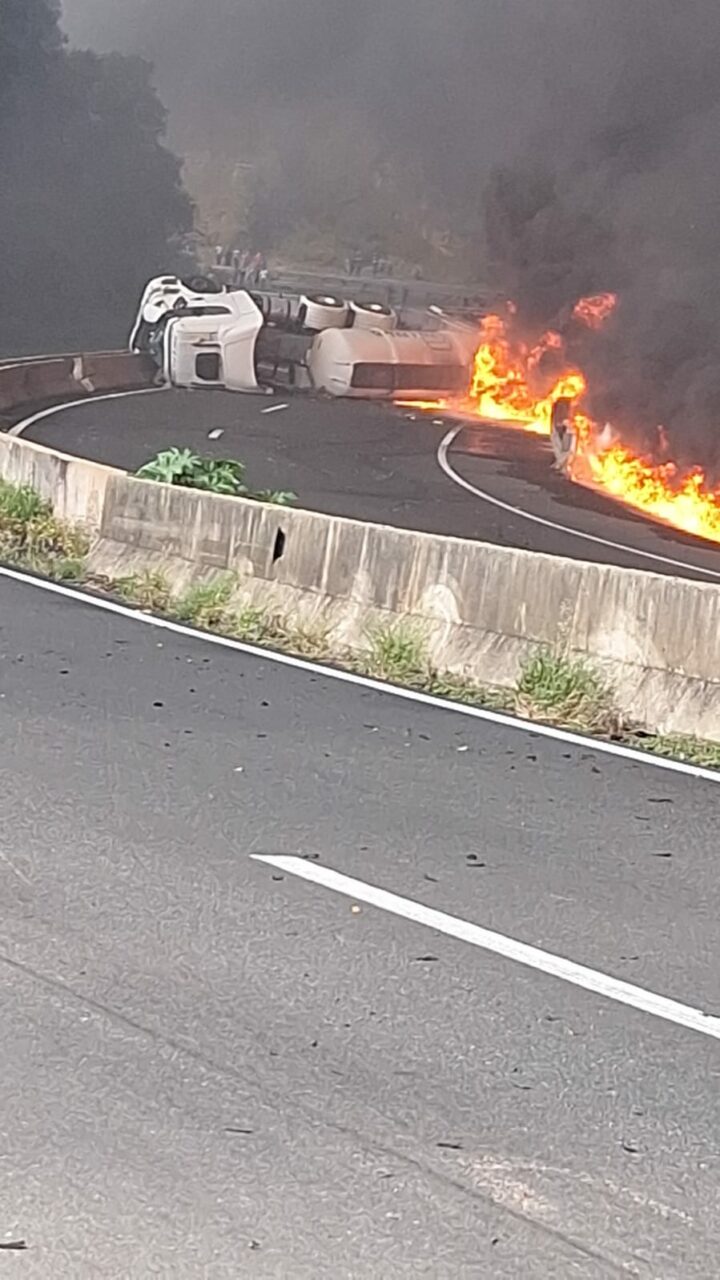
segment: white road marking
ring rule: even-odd
[[[231,638],[200,631],[176,622],[135,610],[125,605],[0,565],[0,576],[90,607],[114,614],[143,625],[151,626],[191,639],[235,651],[266,661],[443,711],[568,744],[645,766],[677,773],[714,783],[720,783],[720,771],[654,755],[615,743],[585,736],[533,721],[529,721],[483,708],[456,703],[414,690],[388,684],[344,670],[328,667],[292,655],[257,647]]]
[[[261,410],[261,414],[267,415],[275,413],[289,408],[288,403],[282,403],[278,404],[272,405]]]
[[[720,1018],[559,956],[356,879],[316,863],[293,856],[254,854],[252,859],[343,895],[500,956],[605,998],[713,1038],[720,1039]]]
[[[653,553],[579,530],[531,513],[523,509],[502,501],[466,480],[452,467],[448,456],[450,448],[464,427],[461,425],[453,428],[443,439],[438,448],[437,459],[441,468],[451,481],[485,502],[518,517],[552,530],[618,551],[641,557],[645,559],[702,575],[714,579],[720,580],[720,572],[688,563],[657,553]]]
[[[130,391],[123,391],[87,396],[71,402],[52,406],[36,413],[11,427],[7,433],[12,436],[19,437],[28,429],[43,420],[73,409],[91,404],[149,394],[156,394],[166,391],[167,387],[150,387],[137,389]]]

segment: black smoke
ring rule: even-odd
[[[579,293],[615,289],[621,298],[615,317],[602,335],[582,344],[580,355],[591,363],[594,412],[651,441],[664,423],[682,457],[720,464],[720,144],[720,5],[714,0],[445,0],[206,0],[66,0],[74,35],[120,45],[155,59],[160,87],[170,106],[173,135],[184,147],[252,157],[260,176],[262,218],[278,236],[302,218],[347,224],[353,234],[383,218],[419,244],[437,228],[464,246],[463,272],[487,277],[516,299],[527,326],[548,325],[565,314]]]

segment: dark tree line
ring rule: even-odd
[[[150,82],[151,68],[142,59],[67,50],[62,37],[58,0],[2,0],[0,11],[0,355],[116,344],[123,341],[140,288],[148,276],[171,265],[179,238],[192,227],[192,209],[182,185],[179,161],[164,147],[165,112]]]

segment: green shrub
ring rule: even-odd
[[[243,497],[278,505],[288,505],[296,500],[296,495],[288,491],[259,490],[254,491],[245,484],[245,466],[241,461],[199,456],[188,449],[171,448],[158,454],[139,469],[136,473],[137,478],[205,491],[227,496]]]

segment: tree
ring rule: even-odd
[[[59,0],[4,0],[0,12],[0,105],[2,112],[0,119],[6,130],[6,113],[13,102],[18,102],[24,87],[27,92],[32,92],[37,74],[45,70],[49,59],[61,49],[63,40],[59,25]]]
[[[0,93],[2,97],[0,152],[0,353],[105,345],[123,340],[140,288],[149,275],[172,267],[171,242],[192,227],[192,208],[182,186],[179,161],[164,147],[165,112],[151,84],[151,68],[140,59],[65,50],[54,0],[4,0],[0,20]]]

